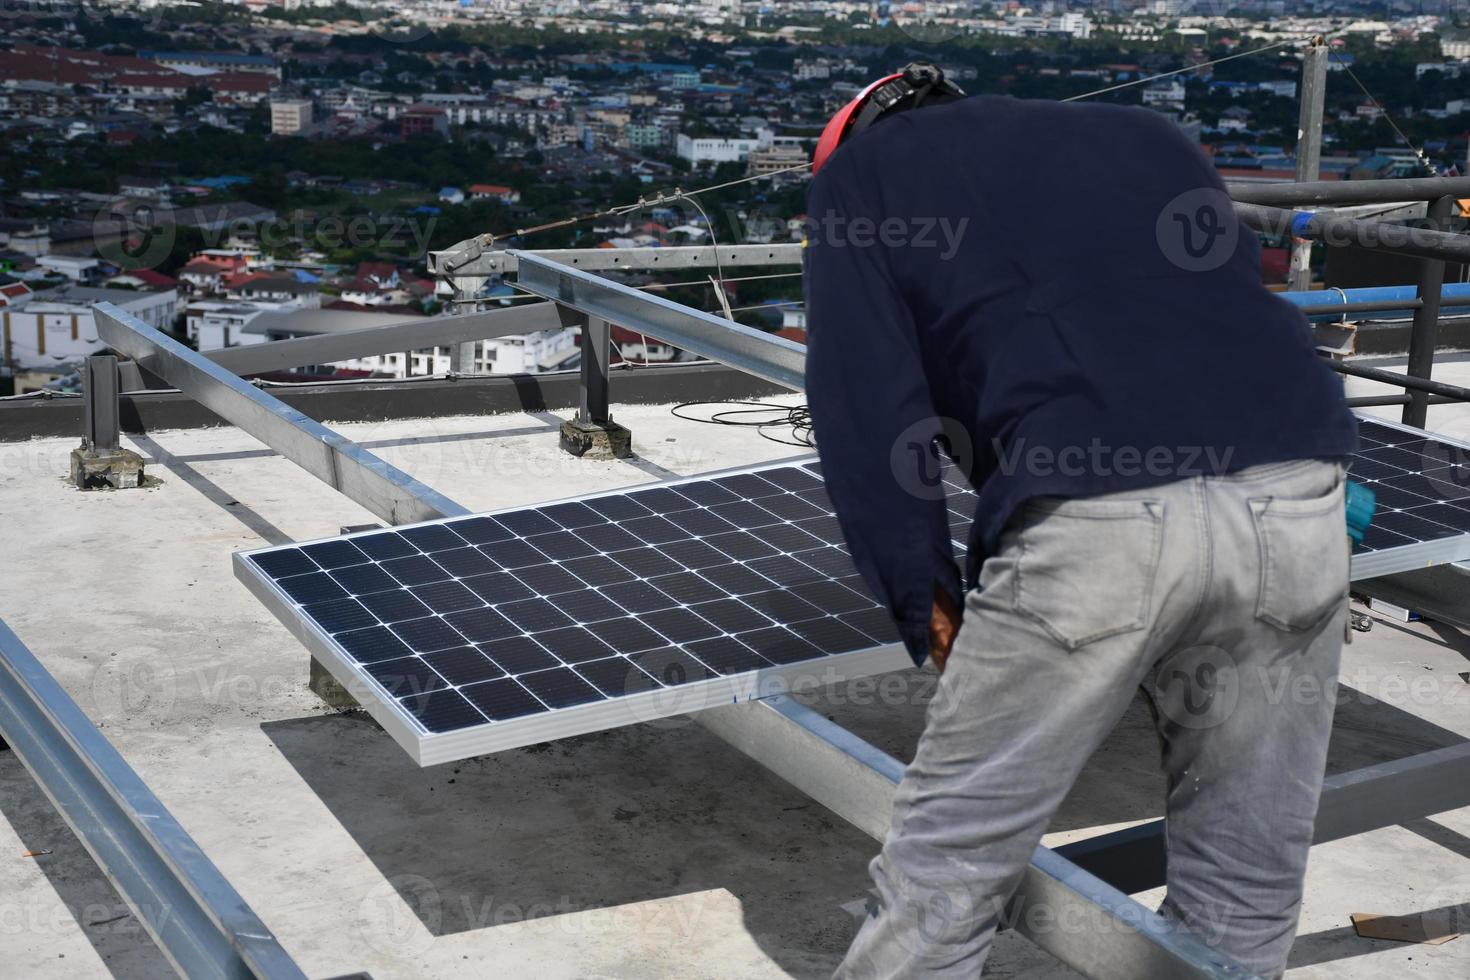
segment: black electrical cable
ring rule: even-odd
[[[748,401],[690,401],[673,406],[671,412],[676,418],[703,423],[755,428],[760,436],[774,442],[806,448],[816,448],[808,407],[804,405],[792,406],[772,405]],[[680,412],[692,408],[714,406],[738,406],[712,411],[706,418]],[[771,429],[790,429],[786,439],[770,433]],[[739,416],[759,416],[755,418],[744,418]]]

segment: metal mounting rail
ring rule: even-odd
[[[445,317],[423,318],[330,334],[231,347],[202,354],[206,359],[238,375],[248,375],[357,358],[451,345],[558,328],[562,325],[554,304],[534,303],[518,306]]]
[[[521,289],[583,313],[655,338],[796,391],[804,388],[805,346],[773,335],[612,281],[529,252],[514,252],[520,263],[517,284]]]
[[[259,977],[283,980],[304,980],[305,976],[267,928],[136,773],[11,630],[0,621],[0,732],[174,968],[189,980]]]
[[[793,265],[801,264],[801,247],[800,243],[746,244],[719,246],[671,246],[667,247],[556,249],[529,251],[494,250],[485,248],[475,239],[442,251],[428,253],[428,266],[431,274],[442,276],[481,276],[502,275],[518,271],[521,255],[536,255],[567,266],[589,270],[628,270],[722,268]]]
[[[1003,918],[1005,923],[1066,964],[1090,977],[1135,980],[1139,978],[1248,978],[1254,974],[1051,849],[1037,847]],[[708,709],[693,716],[698,723],[880,842],[887,835],[893,792],[904,771],[901,762],[806,706],[781,694],[768,699]],[[1088,922],[1088,928],[1059,928],[1059,922]],[[1040,908],[1044,915],[1027,914]]]
[[[395,525],[468,513],[463,507],[325,426],[236,376],[230,371],[182,345],[111,303],[100,303],[93,307],[98,335],[109,347],[134,359],[143,368],[173,385],[208,409],[259,440],[370,511]]]

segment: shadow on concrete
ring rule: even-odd
[[[261,728],[387,880],[382,890],[342,898],[359,922],[383,919],[382,902],[408,907],[432,935],[447,935],[566,913],[615,908],[649,939],[670,944],[700,943],[715,914],[702,921],[701,893],[727,891],[740,901],[749,935],[783,970],[797,977],[829,977],[852,936],[852,919],[840,906],[862,895],[874,842],[702,729],[684,720],[624,728],[422,770],[363,713],[353,713],[264,723]],[[635,904],[689,895],[662,916],[644,917]],[[570,931],[583,927],[574,915],[565,922]]]
[[[291,543],[291,538],[267,519],[231,495],[182,459],[173,455],[147,435],[133,434],[126,437],[149,455],[147,465],[163,467],[241,523],[253,533],[271,546]]]
[[[0,750],[0,810],[29,852],[49,852],[28,860],[33,860],[105,967],[117,980],[148,980],[175,975],[172,967],[13,752]],[[69,928],[65,923],[52,921],[48,908],[32,908],[19,911],[43,917],[35,920],[22,919],[20,926],[51,935]],[[77,975],[91,975],[91,967],[75,963],[65,971]],[[13,884],[5,889],[5,903],[15,910]],[[0,966],[0,975],[19,976],[8,966]]]
[[[1135,699],[1082,772],[1050,825],[1051,834],[1163,817],[1165,785],[1160,769],[1161,750],[1151,714],[1141,694]],[[909,762],[922,732],[925,708],[933,695],[938,674],[927,667],[845,682],[820,695],[797,697],[901,761]],[[1332,775],[1464,742],[1464,737],[1360,692],[1344,687],[1335,714],[1327,770]]]
[[[422,770],[362,713],[267,722],[261,728],[381,872],[396,909],[406,906],[433,935],[446,935],[570,912],[631,907],[658,899],[724,890],[740,900],[749,934],[784,971],[799,977],[828,977],[850,942],[854,921],[841,907],[862,897],[869,885],[865,866],[879,845],[699,727],[678,719],[549,743]],[[1161,816],[1163,787],[1152,719],[1139,697],[1086,769],[1052,824],[1053,833]],[[898,758],[908,759],[920,735],[935,676],[928,668],[843,684],[801,699]],[[1354,694],[1338,710],[1329,769],[1343,771],[1456,743],[1462,738],[1392,706]],[[668,942],[699,942],[700,900],[685,898],[680,915],[647,927],[669,930]],[[383,899],[381,895],[345,896],[349,909]],[[1041,953],[1026,948],[1014,954],[1025,964]]]

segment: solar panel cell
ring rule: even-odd
[[[452,549],[465,546],[469,543],[444,525],[431,524],[404,528],[398,532],[421,551],[427,553]]]
[[[354,538],[353,543],[368,556],[378,561],[417,554],[418,550],[406,539],[395,532],[382,532]]]
[[[463,696],[486,717],[493,721],[498,721],[542,713],[547,710],[546,706],[512,678],[502,678],[483,683],[471,685],[459,689]]]
[[[368,610],[355,600],[349,597],[306,605],[302,611],[316,621],[329,633],[337,633],[376,625],[378,621]]]
[[[344,598],[347,594],[336,581],[323,572],[310,572],[305,574],[285,577],[277,580],[276,584],[295,601],[302,604],[308,604],[336,598]]]
[[[504,672],[472,645],[423,654],[422,659],[450,684],[460,686],[502,676]]]
[[[561,566],[554,564],[543,564],[516,569],[513,574],[519,579],[535,594],[543,596],[552,596],[562,593],[582,590],[585,584]]]
[[[445,581],[412,588],[409,591],[434,612],[441,615],[459,610],[480,607],[485,604],[477,595],[458,581]]]
[[[517,674],[559,666],[559,661],[536,642],[523,635],[515,635],[504,639],[486,643],[477,644],[477,648],[495,664],[510,674]]]
[[[465,644],[465,636],[452,627],[446,620],[437,616],[431,616],[426,618],[406,621],[393,624],[392,629],[413,651],[421,653],[459,646]]]
[[[658,682],[628,659],[621,657],[611,657],[606,659],[575,665],[574,669],[605,695],[610,698],[645,692],[659,687]]]
[[[480,643],[512,636],[521,631],[496,609],[483,607],[448,614],[443,621],[465,639],[475,643]],[[497,608],[503,610],[514,604],[508,604]],[[457,642],[446,646],[463,644],[464,639]],[[527,601],[545,601],[543,600],[523,600]]]
[[[465,578],[476,575],[497,571],[499,567],[476,548],[467,545],[465,546],[435,552],[430,556],[434,562],[457,578]]]
[[[455,690],[447,689],[406,697],[400,703],[404,709],[430,732],[444,732],[483,723],[485,717]]]
[[[349,541],[338,540],[321,542],[303,547],[300,551],[322,568],[330,569],[359,564],[369,561],[368,556]]]
[[[383,623],[393,623],[432,615],[432,610],[406,589],[396,588],[391,591],[373,593],[359,596],[359,601]]]
[[[410,586],[425,584],[436,581],[444,581],[453,578],[451,574],[423,554],[386,560],[381,567],[403,585]]]
[[[268,575],[274,578],[280,578],[304,574],[318,570],[318,566],[300,550],[287,550],[267,553],[253,556],[252,561]]]
[[[709,639],[696,641],[687,645],[688,651],[705,665],[717,673],[724,675],[760,669],[772,663],[729,635]]]
[[[367,666],[367,672],[393,696],[401,699],[405,697],[442,689],[448,686],[447,682],[424,661],[417,656],[377,662]]]
[[[548,558],[557,561],[588,556],[596,553],[599,549],[589,544],[577,535],[569,531],[558,531],[545,534],[535,535],[525,541]],[[611,529],[612,525],[599,525],[601,529]],[[595,528],[583,530],[598,530]]]
[[[329,574],[348,594],[359,595],[399,588],[399,583],[376,564],[364,564],[331,570]]]
[[[414,652],[397,636],[387,628],[382,626],[376,626],[335,635],[334,639],[354,661],[360,664],[367,664],[409,656]]]
[[[603,699],[604,695],[570,668],[562,667],[523,675],[517,679],[542,702],[551,708],[563,708]]]
[[[492,518],[486,517],[474,517],[466,519],[453,521],[449,525],[457,535],[474,545],[481,545],[509,539],[514,536],[510,530]]]
[[[615,651],[605,644],[590,630],[581,626],[570,626],[539,633],[540,642],[564,663],[573,664],[601,659],[614,655]]]

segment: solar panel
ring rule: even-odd
[[[1403,425],[1363,416],[1359,421],[1360,447],[1348,463],[1349,477],[1371,488],[1376,493],[1377,511],[1363,542],[1353,550],[1352,577],[1354,581],[1450,562],[1470,560],[1470,445]]]
[[[887,614],[870,595],[852,564],[813,457],[527,507],[237,554],[236,573],[422,766],[905,667],[910,663]],[[950,499],[957,554],[962,557],[975,495],[948,473],[944,484]]]
[[[907,666],[895,629],[855,572],[813,457],[546,504],[237,554],[236,573],[423,766]],[[1378,494],[1379,515],[1352,559],[1354,580],[1470,557],[1470,446],[1367,417],[1359,422],[1363,446],[1350,462],[1350,473]],[[944,478],[957,557],[962,557],[976,499],[962,479],[949,472]]]

